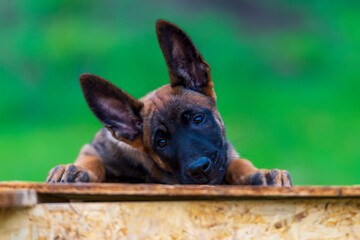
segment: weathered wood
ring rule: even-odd
[[[286,188],[270,187],[226,186],[155,185],[149,184],[53,184],[18,182],[2,182],[0,186],[0,197],[9,194],[5,204],[0,206],[0,239],[130,239],[321,239],[360,239],[360,186],[327,187],[315,186]],[[38,204],[29,208],[16,208],[25,204],[15,204],[14,196],[20,192],[34,193],[38,195]],[[107,201],[100,203],[91,201]],[[81,203],[73,201],[85,201]]]
[[[21,182],[4,182],[0,184],[0,192],[5,190],[24,189],[34,189],[39,195],[40,202],[51,202],[55,201],[60,202],[71,200],[96,201],[147,200],[178,200],[191,199],[195,200],[208,199],[219,200],[253,198],[338,198],[345,197],[360,198],[360,186],[343,186],[337,187],[309,186],[303,187],[297,186],[289,188],[269,187],[239,186],[233,186],[223,185],[219,186],[199,185],[171,185],[149,184],[88,184],[84,183],[78,184],[52,184]]]
[[[0,191],[0,208],[7,208],[22,207],[26,207],[35,206],[37,203],[37,194],[35,190],[31,189],[26,189],[22,190],[6,190]]]
[[[214,239],[218,240],[225,239],[353,239],[359,239],[360,233],[360,199],[312,199],[308,199],[247,200],[225,201],[190,201],[168,202],[131,202],[109,203],[78,203],[40,204],[30,209],[9,209],[0,211],[0,240],[21,239],[159,239],[202,239],[207,240]]]

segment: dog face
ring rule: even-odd
[[[149,155],[154,162],[164,171],[168,172],[176,182],[184,184],[217,184],[221,182],[225,173],[226,163],[227,142],[225,138],[225,128],[216,107],[216,99],[211,78],[209,65],[205,62],[193,43],[187,35],[179,28],[173,24],[159,19],[156,25],[157,37],[168,67],[170,79],[170,83],[150,93],[141,99],[137,100],[111,83],[101,78],[91,74],[83,74],[80,78],[81,85],[88,104],[95,115],[100,120],[116,139],[125,142]]]
[[[225,171],[226,155],[226,143],[223,124],[219,115],[216,109],[215,100],[208,96],[179,87],[166,86],[145,97],[144,106],[142,113],[143,119],[143,143],[147,152],[160,166],[173,174],[178,179],[180,183],[216,184],[220,182]]]

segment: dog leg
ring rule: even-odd
[[[49,172],[46,182],[54,183],[57,182],[103,182],[105,178],[105,171],[99,159],[95,156],[90,156],[83,158],[79,159],[73,164],[59,165],[55,167]]]
[[[229,184],[238,185],[252,185],[275,186],[281,186],[288,187],[292,186],[292,183],[290,175],[287,170],[271,169],[273,170],[263,169],[257,169],[249,160],[243,159],[235,159],[229,163],[226,174],[226,180]]]

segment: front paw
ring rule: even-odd
[[[63,183],[70,182],[90,182],[91,177],[91,173],[80,167],[72,164],[67,164],[69,165],[59,165],[50,170],[46,180],[47,183],[54,183],[59,182]]]
[[[262,169],[257,172],[248,176],[248,180],[247,181],[248,185],[254,185],[271,186],[288,187],[292,186],[292,183],[291,178],[289,172],[285,170],[274,169],[272,170]]]

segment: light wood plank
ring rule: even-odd
[[[0,240],[21,239],[124,239],[202,239],[206,240],[251,239],[257,240],[265,239],[357,239],[360,235],[360,199],[336,199],[310,198],[298,199],[263,199],[224,201],[196,201],[136,202],[40,204],[33,208],[27,209],[9,209],[0,211]]]
[[[35,206],[37,203],[37,194],[35,190],[31,189],[18,189],[14,190],[6,190],[0,191],[0,208],[5,208],[24,207],[28,207]]]

